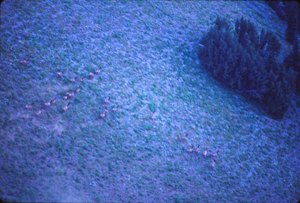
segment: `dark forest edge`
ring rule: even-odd
[[[268,0],[267,2],[270,7],[274,10],[281,20],[282,20],[286,21],[287,25],[286,31],[285,31],[287,43],[288,41],[290,44],[294,44],[296,39],[297,39],[297,34],[299,34],[300,28],[300,4],[296,1],[290,1],[272,0]]]
[[[202,47],[199,51],[199,57],[204,68],[217,80],[227,87],[234,90],[260,107],[274,119],[279,119],[283,118],[284,114],[287,110],[289,105],[290,96],[293,90],[299,89],[299,77],[298,46],[294,45],[293,51],[287,58],[283,64],[278,62],[278,56],[281,49],[281,45],[275,35],[264,30],[257,31],[253,23],[243,18],[239,19],[235,22],[235,26],[230,26],[226,19],[217,18],[214,25],[201,40]]]
[[[287,42],[293,46],[291,47],[293,47],[291,52],[286,59],[285,58],[284,64],[286,68],[295,70],[295,71],[298,75],[296,79],[295,88],[296,86],[296,91],[300,96],[300,63],[299,44],[300,22],[300,3],[296,1],[290,1],[271,0],[267,1],[268,4],[276,13],[282,20],[286,21],[287,26],[285,32],[285,37]]]

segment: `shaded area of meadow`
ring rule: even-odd
[[[101,1],[27,1],[6,1],[1,4],[0,39],[0,99],[0,197],[7,200],[18,201],[142,201],[146,202],[171,201],[213,202],[218,201],[235,202],[240,201],[295,202],[299,196],[300,181],[299,132],[299,98],[294,99],[283,121],[274,121],[239,96],[223,88],[203,70],[197,58],[198,42],[219,13],[232,22],[243,15],[265,29],[275,32],[284,44],[284,25],[267,5],[260,2],[194,2],[149,1],[145,2],[121,1],[114,3]],[[81,90],[71,99],[63,99],[67,92],[75,91],[79,86]],[[44,104],[56,97],[56,103],[46,108]],[[99,69],[99,75],[89,79],[89,74]],[[83,82],[71,80],[77,78],[87,78]],[[219,149],[216,159],[211,156]],[[63,77],[58,76],[56,72],[63,72]],[[283,44],[284,50],[288,50],[288,46]],[[208,149],[206,156],[201,155]],[[69,108],[64,112],[65,104]],[[216,163],[212,169],[212,160]],[[287,51],[280,54],[287,55]],[[37,115],[42,108],[42,113]]]

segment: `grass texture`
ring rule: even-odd
[[[277,121],[271,119],[241,97],[226,89],[212,79],[203,69],[197,55],[199,41],[219,14],[232,22],[243,15],[260,27],[276,33],[283,45],[282,59],[291,48],[284,42],[285,25],[267,5],[260,1],[229,1],[124,1],[51,0],[31,1],[6,0],[1,4],[0,15],[0,190],[0,199],[12,201],[66,201],[125,202],[296,202],[300,196],[300,119],[299,98],[294,98],[283,120]],[[74,96],[65,95],[75,92]],[[52,101],[49,106],[45,103]]]

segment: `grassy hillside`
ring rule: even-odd
[[[87,201],[110,202],[295,202],[300,196],[300,119],[299,98],[295,98],[283,120],[277,121],[271,119],[241,97],[226,89],[216,82],[203,70],[197,57],[198,42],[219,14],[233,21],[242,16],[248,18],[258,26],[274,32],[279,36],[284,47],[282,59],[290,48],[284,42],[285,25],[267,5],[260,1],[236,2],[206,1],[110,1],[58,0],[28,1],[6,0],[1,4],[0,15],[0,177],[0,199],[14,201]],[[63,98],[68,91],[75,91],[77,87],[81,89],[71,100]],[[199,146],[199,153],[189,152],[191,145]],[[56,103],[48,107],[44,104],[56,97]],[[89,74],[99,69],[100,73],[92,78]],[[208,150],[207,157],[201,156],[204,150]],[[219,153],[215,158],[211,157],[218,149]],[[58,76],[56,72],[63,72],[63,77]],[[62,110],[68,104],[67,112]]]

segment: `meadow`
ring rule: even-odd
[[[243,16],[262,28],[274,32],[283,45],[282,60],[291,48],[284,40],[285,23],[278,18],[273,10],[261,1],[90,1],[84,0],[28,1],[6,0],[0,6],[0,199],[8,201],[111,202],[296,202],[300,197],[300,98],[294,94],[288,111],[282,120],[274,120],[239,95],[227,89],[211,78],[202,67],[197,55],[201,38],[219,15],[231,21]]]

